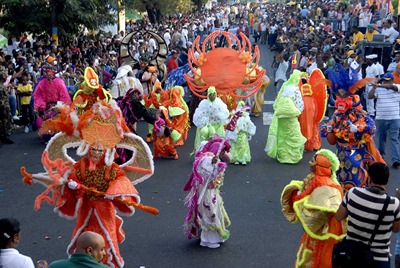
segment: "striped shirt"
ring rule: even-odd
[[[362,188],[354,187],[346,194],[341,204],[348,210],[348,230],[346,239],[361,241],[368,244],[376,225],[380,213],[385,203],[386,195],[378,190],[369,188]],[[391,197],[388,207],[380,224],[371,246],[371,251],[373,252],[375,261],[388,261],[388,258],[390,250],[390,239],[392,232],[393,222],[400,220],[400,214],[399,201],[396,197]]]
[[[381,87],[377,87],[375,92],[375,96],[377,100],[376,105],[376,120],[393,120],[400,119],[399,111],[400,111],[399,107],[400,101],[400,92],[389,89],[386,89]]]

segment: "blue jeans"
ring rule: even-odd
[[[377,131],[378,141],[378,149],[383,158],[385,155],[385,151],[387,135],[389,135],[389,137],[391,144],[390,148],[391,152],[391,156],[392,162],[396,162],[396,161],[400,162],[400,156],[399,152],[400,148],[399,138],[400,118],[395,120],[376,120]]]
[[[11,113],[12,116],[16,116],[16,96],[14,95],[9,95],[9,102]]]

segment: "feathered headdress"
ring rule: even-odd
[[[350,68],[350,74],[342,65],[337,63],[334,69],[329,69],[325,72],[329,79],[327,82],[327,84],[331,89],[334,94],[338,94],[343,95],[346,93],[350,94],[354,94],[361,88],[370,83],[378,81],[374,78],[365,78],[358,81],[357,74],[357,70]]]

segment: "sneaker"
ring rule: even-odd
[[[324,116],[323,119],[325,121],[329,120],[329,117],[328,116]]]
[[[12,117],[13,120],[19,120],[19,117],[15,115],[15,116]]]
[[[397,169],[400,165],[400,162],[399,161],[395,161],[394,163],[393,161],[392,167]]]
[[[241,163],[242,165],[246,166],[247,164],[245,161]]]
[[[27,133],[29,133],[29,127],[27,126],[24,127],[24,132]]]
[[[238,165],[239,165],[239,162],[237,161],[233,164]]]

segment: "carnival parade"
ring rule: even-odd
[[[398,3],[370,1],[293,1],[284,3],[253,1],[209,1],[187,11],[169,11],[155,2],[145,7],[137,18],[119,21],[118,30],[97,30],[78,24],[76,34],[66,37],[61,14],[59,19],[60,37],[24,29],[18,36],[11,27],[0,53],[0,170],[0,268],[123,267],[295,267],[308,268],[363,267],[400,267],[400,193],[398,180],[400,163],[400,47]],[[72,8],[70,1],[64,1],[63,10]]]

